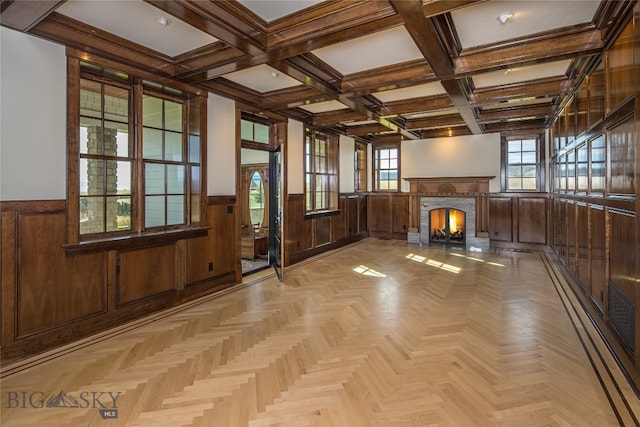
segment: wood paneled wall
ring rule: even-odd
[[[605,51],[601,62],[594,65],[593,70],[574,95],[571,108],[564,110],[552,126],[551,139],[553,151],[552,163],[554,175],[551,199],[551,246],[569,271],[576,290],[638,390],[640,390],[640,215],[640,79],[640,56],[637,49],[640,44],[640,4],[635,4],[634,18],[628,22],[612,45]],[[606,161],[596,166],[591,147],[593,143],[604,141]],[[592,154],[580,166],[578,151],[582,150]],[[568,164],[568,159],[576,158],[576,164]],[[604,166],[604,173],[597,173]]]
[[[410,194],[406,193],[371,193],[368,198],[369,202],[369,234],[373,237],[394,238],[406,240],[409,229],[409,216]]]
[[[286,266],[290,265],[317,254],[360,240],[368,235],[367,224],[367,214],[369,210],[367,198],[367,194],[359,193],[352,194],[340,194],[339,199],[339,209],[334,213],[306,215],[305,210],[304,194],[289,194],[285,223],[285,236]]]
[[[2,319],[0,339],[3,364],[88,336],[109,328],[235,284],[240,278],[234,247],[228,243],[235,240],[235,197],[210,197],[206,213],[210,228],[207,236],[190,239],[179,239],[171,242],[163,241],[149,246],[98,250],[77,254],[65,252],[66,236],[66,204],[65,200],[39,201],[1,202],[2,266],[2,292],[1,297]]]
[[[521,249],[543,250],[547,244],[548,228],[548,193],[492,193],[489,199],[489,235],[492,247],[507,247]]]

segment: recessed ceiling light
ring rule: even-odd
[[[279,75],[279,73],[275,72],[271,72],[271,74],[270,74],[272,78],[277,78]]]
[[[154,18],[157,23],[165,27],[170,25],[171,24],[171,20],[164,16],[160,16],[157,16]]]
[[[505,24],[509,19],[513,17],[513,13],[511,12],[503,12],[498,15],[497,18],[500,22],[501,24]]]

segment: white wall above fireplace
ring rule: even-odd
[[[401,151],[401,170],[402,178],[415,177],[441,177],[464,176],[496,176],[490,182],[490,192],[500,192],[500,133],[417,140],[406,140],[402,142]],[[402,191],[409,191],[409,183],[402,179]]]

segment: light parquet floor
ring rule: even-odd
[[[1,426],[517,426],[596,426],[637,425],[638,401],[597,336],[580,311],[553,263],[544,254],[509,252],[483,254],[415,246],[401,241],[369,239],[287,269],[285,282],[268,277],[219,296],[206,298],[184,308],[108,335],[63,354],[3,369]]]

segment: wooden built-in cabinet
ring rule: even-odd
[[[162,240],[140,246],[123,244],[117,248],[66,251],[66,237],[67,205],[65,200],[0,202],[2,245],[2,325],[0,337],[3,364],[97,333],[104,330],[230,286],[238,282],[235,250],[227,244],[235,239],[235,197],[209,197],[206,213],[209,228],[204,237],[180,238],[172,241]]]

